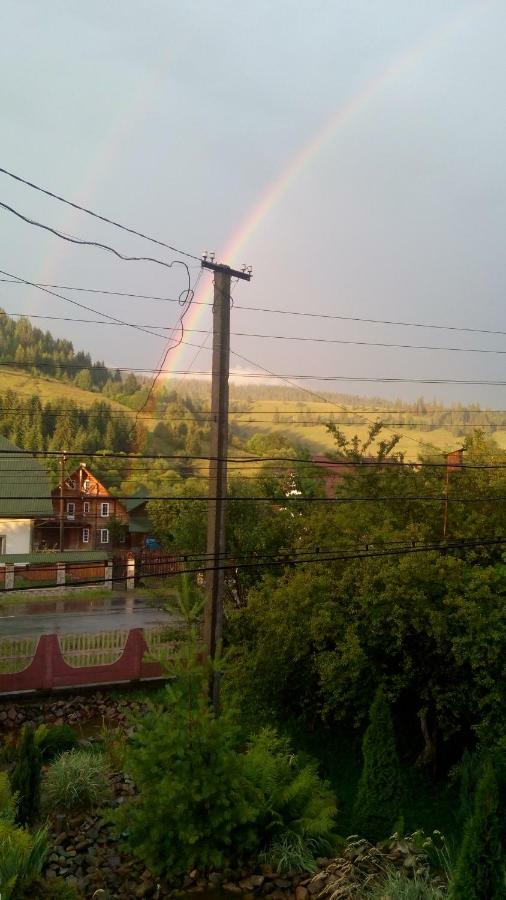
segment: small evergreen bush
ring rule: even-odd
[[[41,757],[35,738],[35,732],[32,727],[24,726],[18,746],[18,759],[12,777],[12,789],[18,794],[17,815],[17,820],[20,825],[31,824],[39,813],[40,803]]]
[[[38,728],[36,734],[36,739],[43,762],[51,762],[55,757],[76,747],[77,743],[77,736],[75,730],[67,724],[48,727],[43,725]]]
[[[502,811],[500,807],[498,783],[492,762],[488,760],[483,765],[475,793],[473,811],[465,826],[464,835],[451,885],[450,895],[453,900],[500,900],[506,896],[505,865],[504,850],[502,844]]]
[[[355,832],[371,841],[386,839],[392,832],[401,812],[402,788],[400,768],[397,754],[393,724],[389,705],[381,689],[378,689],[370,709],[369,723],[363,739],[363,766],[354,807],[354,828]]]
[[[152,871],[165,876],[178,875],[196,868],[221,868],[233,857],[235,866],[256,847],[255,823],[261,798],[246,777],[240,748],[240,736],[230,716],[225,713],[216,720],[203,693],[202,682],[183,679],[168,687],[170,710],[153,712],[141,721],[127,753],[127,771],[135,780],[139,795],[120,807],[112,816],[134,851]]]
[[[127,770],[136,782],[139,794],[112,813],[112,818],[134,851],[151,870],[164,876],[175,876],[194,869],[222,868],[230,863],[236,868],[244,860],[261,854],[281,870],[312,868],[316,855],[331,846],[336,805],[329,787],[319,779],[315,762],[301,760],[272,729],[265,729],[249,743],[244,742],[230,711],[225,710],[217,720],[203,691],[203,671],[188,661],[188,669],[180,671],[173,684],[167,687],[168,708],[155,710],[140,721],[127,752]]]
[[[90,809],[107,798],[110,792],[109,783],[109,771],[107,763],[102,755],[84,750],[76,749],[62,754],[56,758],[47,770],[43,786],[43,797],[45,808],[66,811]]]

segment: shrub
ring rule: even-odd
[[[230,711],[225,710],[217,720],[207,701],[204,689],[206,671],[195,663],[195,647],[191,641],[182,647],[175,668],[175,679],[166,689],[167,703],[141,720],[127,750],[126,769],[136,782],[139,794],[112,813],[112,818],[134,851],[153,871],[165,876],[179,875],[192,869],[220,868],[233,861],[234,867],[263,850],[278,867],[304,868],[314,862],[314,856],[331,840],[335,811],[335,801],[327,785],[319,780],[315,762],[302,760],[291,752],[289,745],[271,729],[263,731],[249,743],[244,742]]]
[[[109,772],[107,764],[102,755],[79,749],[75,749],[62,754],[54,760],[47,771],[43,787],[43,799],[46,807],[67,811],[90,808],[107,798],[109,791]]]
[[[247,777],[260,793],[262,800],[257,821],[258,839],[267,847],[263,854],[279,871],[308,871],[316,869],[315,857],[329,850],[335,842],[334,830],[336,811],[335,798],[329,786],[319,778],[316,762],[293,753],[287,740],[278,736],[272,728],[265,728],[250,743],[244,760]]]
[[[0,821],[0,895],[3,900],[9,900],[18,894],[21,888],[28,885],[40,875],[48,852],[47,833],[45,829],[40,829],[32,836],[27,830]]]
[[[41,756],[35,740],[34,728],[25,726],[22,732],[18,748],[18,759],[12,777],[12,788],[18,794],[17,819],[20,825],[31,824],[38,814],[40,803]]]
[[[55,757],[74,748],[77,743],[77,735],[73,728],[66,724],[50,727],[42,725],[38,728],[36,734],[36,739],[41,755],[43,762],[51,762]]]
[[[233,856],[235,865],[256,846],[255,822],[260,800],[244,773],[243,756],[239,751],[240,737],[230,715],[224,713],[217,721],[203,693],[201,677],[189,672],[167,688],[170,707],[167,711],[155,710],[142,720],[127,751],[127,770],[137,784],[138,796],[120,807],[112,816],[134,851],[154,872],[164,875],[178,875],[196,868],[221,868]]]
[[[415,876],[412,878],[399,872],[390,872],[378,885],[371,893],[366,895],[371,900],[444,900],[446,895],[441,888],[432,884],[426,879]]]
[[[386,838],[391,833],[400,814],[402,794],[400,768],[397,754],[393,724],[389,705],[381,689],[379,688],[371,706],[369,724],[363,739],[363,766],[354,807],[354,831],[370,840],[375,841]]]
[[[456,864],[455,874],[451,884],[450,896],[455,900],[499,900],[505,896],[505,863],[501,837],[501,813],[497,780],[491,761],[484,763],[476,789],[472,814],[466,823],[463,840]]]

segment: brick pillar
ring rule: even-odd
[[[66,582],[66,564],[64,563],[58,562],[57,565],[56,578],[56,582],[58,586],[64,586]]]
[[[6,564],[5,567],[5,585],[4,583],[5,590],[12,590],[14,587],[14,578],[15,568],[13,564]]]
[[[135,558],[133,557],[127,559],[126,587],[127,591],[130,590],[134,590],[135,586]]]
[[[105,588],[109,588],[112,589],[113,585],[113,580],[112,582],[113,574],[113,566],[112,559],[106,562],[104,569],[104,574]]]

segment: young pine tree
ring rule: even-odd
[[[17,763],[12,776],[12,790],[18,794],[17,822],[21,825],[31,824],[39,813],[40,801],[41,755],[35,739],[35,732],[33,728],[25,726],[19,742]]]
[[[381,689],[378,689],[370,709],[370,721],[363,740],[363,766],[354,807],[354,829],[356,833],[372,841],[376,841],[388,838],[401,813],[402,791],[401,777],[393,724],[389,705]]]
[[[487,761],[484,765],[475,791],[473,811],[466,824],[462,843],[456,865],[450,893],[452,900],[501,900],[506,896],[505,861],[501,830],[501,812],[499,798],[499,789],[494,768],[491,762]]]

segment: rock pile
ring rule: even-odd
[[[37,726],[43,723],[50,725],[68,724],[74,727],[93,722],[98,724],[102,721],[109,725],[125,725],[130,712],[139,708],[139,703],[125,696],[121,697],[112,697],[99,692],[87,695],[76,695],[67,698],[42,700],[34,703],[28,702],[19,703],[5,702],[0,705],[0,734],[19,730],[25,724]]]

